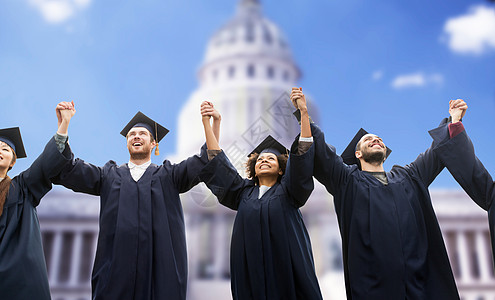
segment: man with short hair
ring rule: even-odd
[[[431,202],[428,187],[435,178],[443,169],[443,165],[432,149],[440,143],[448,138],[448,130],[445,124],[430,132],[434,140],[433,145],[423,153],[412,163],[403,167],[395,165],[389,173],[384,171],[383,164],[390,151],[379,137],[361,129],[340,157],[334,149],[327,145],[323,134],[319,128],[313,125],[311,129],[315,140],[315,152],[314,175],[334,197],[334,204],[341,232],[344,270],[347,299],[381,300],[386,299],[459,299],[458,293],[441,233]],[[294,88],[290,96],[294,103],[304,95],[300,89]]]
[[[187,286],[187,259],[184,220],[179,194],[187,191],[199,182],[198,174],[208,161],[205,144],[201,149],[200,155],[195,155],[177,164],[172,164],[166,159],[161,166],[151,163],[151,152],[160,140],[167,134],[168,130],[143,114],[139,112],[120,133],[126,137],[130,159],[127,164],[118,165],[111,160],[102,167],[95,166],[78,159],[72,161],[55,182],[75,191],[100,196],[99,236],[92,276],[92,299],[97,300],[138,300],[185,299]],[[218,139],[220,115],[214,118],[215,135]]]

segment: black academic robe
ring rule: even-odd
[[[204,145],[199,156],[190,157],[178,164],[172,164],[166,159],[161,167],[152,163],[137,182],[132,178],[127,164],[119,165],[111,160],[102,167],[95,166],[78,159],[73,160],[62,172],[55,182],[75,191],[100,196],[99,232],[96,255],[92,275],[92,294],[94,300],[159,300],[166,299],[177,300],[186,298],[187,280],[187,259],[184,220],[179,194],[187,191],[199,182],[198,173],[207,162],[206,146]]]
[[[347,166],[335,151],[325,143],[324,135],[317,126],[312,125],[312,130],[315,141],[315,160],[314,175],[334,197],[334,203],[341,234],[347,299],[364,299],[369,300],[398,299],[459,299],[458,293],[441,233],[431,202],[428,190],[430,184],[444,167],[430,147],[413,162],[403,167],[395,166],[387,173],[388,185],[383,184],[370,174],[362,171],[355,165]],[[443,126],[441,131],[436,133],[444,139],[448,138],[447,126]]]
[[[41,199],[52,187],[50,179],[58,174],[64,165],[69,162],[70,156],[69,147],[62,155],[57,148],[53,137],[46,146],[43,152],[33,163],[29,168],[13,178],[0,220],[0,299],[11,300],[42,300],[51,299],[48,282],[47,271],[42,246],[40,230],[36,209]]]
[[[476,157],[474,147],[465,130],[439,146],[435,151],[438,156],[443,162],[455,179],[472,199],[482,208],[488,212],[491,240],[494,261],[495,259],[495,183],[489,173],[478,158]]]
[[[314,146],[301,156],[291,154],[281,182],[274,185],[258,200],[259,187],[251,180],[241,178],[224,153],[222,152],[209,162],[200,175],[202,179],[223,205],[237,211],[232,234],[230,258],[232,295],[234,300],[273,300],[277,299],[292,300],[309,300],[322,298],[315,272],[310,238],[304,224],[299,208],[305,204],[314,187],[312,178]]]

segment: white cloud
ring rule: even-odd
[[[428,85],[442,85],[444,80],[442,75],[437,73],[426,75],[420,71],[415,73],[407,74],[397,76],[392,82],[391,84],[393,88],[398,89],[418,87],[424,87]]]
[[[55,24],[64,22],[74,16],[77,12],[86,7],[91,3],[91,0],[30,0],[30,2],[41,14],[45,21]]]
[[[372,79],[377,81],[381,79],[383,76],[383,71],[381,70],[377,70],[373,72],[372,75]]]
[[[472,53],[475,54],[481,54],[490,49],[490,48],[495,49],[495,8],[479,5],[470,8],[467,14],[451,18],[447,20],[444,26],[444,31],[447,35],[447,42],[449,47],[452,51],[464,54]]]

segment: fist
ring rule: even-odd
[[[74,115],[76,111],[75,109],[74,102],[72,101],[70,102],[60,102],[56,107],[56,113],[58,121],[58,125],[60,126],[61,122],[65,120],[66,121],[70,121],[70,120]]]
[[[306,101],[305,96],[302,91],[302,88],[293,87],[290,96],[290,98],[292,102],[295,107],[296,108],[302,111],[307,109]]]
[[[451,115],[453,124],[454,123],[460,121],[464,116],[468,107],[464,100],[460,99],[456,99],[458,100],[450,100],[449,103],[449,114]]]
[[[214,120],[218,120],[221,118],[220,114],[214,107],[213,103],[208,101],[203,101],[201,105],[201,114],[203,118],[208,118],[213,117]]]

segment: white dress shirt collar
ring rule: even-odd
[[[137,182],[142,176],[146,170],[150,165],[151,164],[151,160],[149,160],[149,161],[140,165],[137,165],[133,163],[130,161],[128,163],[128,167],[129,167],[132,178]]]

